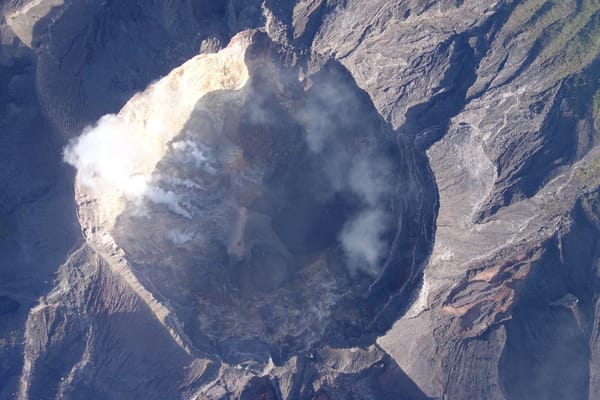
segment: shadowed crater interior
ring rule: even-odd
[[[174,309],[190,339],[199,350],[216,354],[229,362],[281,360],[320,343],[343,344],[371,340],[386,330],[402,308],[391,299],[399,298],[406,302],[415,287],[420,268],[430,248],[435,210],[435,192],[426,164],[410,145],[400,144],[390,126],[381,118],[368,97],[338,62],[300,62],[259,33],[245,56],[251,78],[242,90],[213,92],[200,99],[185,128],[177,135],[153,176],[153,185],[166,195],[164,200],[130,204],[117,221],[113,234],[143,281]],[[380,322],[376,319],[390,314],[385,305],[394,305],[393,317]],[[298,64],[312,65],[307,73]]]

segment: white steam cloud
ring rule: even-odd
[[[78,185],[89,189],[88,191],[98,202],[93,206],[106,225],[112,226],[127,205],[145,205],[144,200],[165,204],[173,211],[185,216],[191,215],[181,203],[176,193],[161,188],[153,177],[157,166],[169,149],[168,145],[186,126],[200,99],[209,93],[220,90],[240,90],[246,83],[249,76],[245,61],[246,51],[251,42],[252,35],[241,33],[234,37],[226,48],[216,53],[197,55],[131,98],[117,115],[105,115],[94,126],[86,128],[80,137],[71,141],[64,150],[64,160],[78,169]],[[201,149],[190,157],[201,157]],[[194,152],[194,148],[184,150]]]
[[[363,208],[345,223],[338,237],[344,251],[348,267],[352,274],[359,270],[372,275],[377,274],[377,267],[384,257],[386,249],[386,244],[383,237],[388,227],[389,216],[385,210],[385,202],[393,192],[393,163],[389,160],[369,151],[361,155],[355,155],[338,149],[343,148],[334,135],[321,132],[317,129],[306,131],[305,139],[311,152],[322,154],[326,159],[324,173],[331,187],[331,192],[325,195],[330,195],[336,192],[347,190],[355,194],[363,203]],[[337,146],[338,151],[327,151]]]
[[[180,141],[174,142],[170,145],[178,154],[178,158],[188,162],[194,163],[198,167],[203,169],[211,174],[215,174],[217,172],[216,167],[216,160],[207,147],[199,143],[194,142],[190,140],[184,140]]]
[[[349,191],[356,195],[363,203],[363,207],[345,223],[338,237],[346,257],[346,261],[351,274],[359,270],[369,274],[377,274],[378,266],[385,256],[386,246],[384,235],[389,227],[389,216],[386,212],[386,202],[394,192],[393,161],[378,151],[376,147],[371,147],[358,152],[352,151],[346,145],[353,137],[345,132],[355,128],[355,122],[360,121],[361,115],[352,113],[348,119],[348,113],[359,112],[362,108],[355,94],[345,84],[332,81],[313,86],[314,97],[297,115],[305,130],[304,138],[309,151],[324,158],[324,173],[330,186],[329,191],[323,195],[329,196],[336,192]]]
[[[95,126],[85,128],[81,136],[70,141],[64,151],[64,160],[78,170],[78,178],[81,184],[100,192],[117,189],[127,197],[132,199],[142,195],[147,191],[148,182],[144,176],[135,173],[136,158],[140,156],[141,150],[138,143],[134,142],[128,133],[127,128],[116,115],[109,114],[102,117]]]
[[[373,157],[362,157],[353,161],[349,172],[348,181],[350,188],[364,200],[370,207],[377,207],[382,200],[391,190],[390,186],[392,166],[389,160]]]
[[[385,213],[384,200],[392,191],[391,178],[392,165],[390,161],[373,156],[358,158],[352,162],[347,177],[347,184],[351,191],[360,197],[365,204],[364,208],[345,224],[340,234],[339,239],[345,252],[349,268],[354,271],[359,269],[370,274],[376,274],[376,266],[383,258],[386,246],[383,236],[388,226],[387,221],[389,216]]]
[[[64,161],[73,166],[77,169],[80,184],[99,193],[114,191],[121,193],[129,200],[139,205],[142,200],[146,199],[154,203],[166,205],[171,211],[187,218],[191,217],[190,212],[182,207],[178,195],[171,191],[166,191],[150,182],[150,177],[139,172],[138,166],[146,154],[143,144],[134,140],[128,131],[128,127],[116,115],[108,114],[99,119],[96,125],[85,128],[80,136],[70,141],[64,150]],[[189,148],[190,157],[196,158],[200,161],[202,156],[197,148]]]
[[[173,229],[175,230],[170,230],[167,235],[167,236],[171,241],[173,243],[177,245],[182,245],[191,241],[195,239],[196,233],[194,232],[185,232],[178,230]]]
[[[359,268],[365,272],[375,274],[374,268],[380,260],[385,250],[385,242],[381,239],[386,226],[386,217],[385,213],[377,209],[366,209],[345,224],[340,234],[340,240],[347,256],[351,272]]]

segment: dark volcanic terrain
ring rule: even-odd
[[[600,399],[600,147],[600,0],[404,0],[400,1],[316,0],[143,1],[139,0],[0,0],[0,399],[248,399],[453,399]]]

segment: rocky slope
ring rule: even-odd
[[[0,58],[1,181],[6,188],[0,196],[0,397],[26,399],[128,398],[451,399],[595,399],[600,394],[598,356],[598,255],[600,151],[596,146],[599,119],[598,69],[600,5],[596,0],[382,1],[179,1],[3,1]],[[87,153],[72,143],[66,159],[80,168],[75,182],[61,159],[61,148],[91,123],[100,141],[90,141]],[[93,158],[116,132],[113,163]],[[343,193],[343,203],[325,193]]]

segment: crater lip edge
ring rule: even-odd
[[[418,165],[401,156],[415,149],[392,140],[394,132],[342,65],[332,60],[311,75],[312,85],[308,88],[299,80],[300,66],[284,64],[289,55],[278,44],[262,40],[250,42],[243,56],[249,75],[247,82],[236,90],[220,89],[200,96],[175,134],[163,135],[163,153],[147,181],[154,192],[173,195],[168,199],[127,199],[112,226],[97,216],[100,199],[89,200],[94,194],[84,189],[78,202],[81,223],[91,246],[123,252],[129,272],[143,288],[138,294],[150,293],[151,301],[166,306],[168,314],[181,322],[179,335],[198,351],[213,354],[232,362],[265,361],[265,355],[281,360],[320,345],[369,345],[387,331],[404,306],[397,301],[417,273],[411,253],[419,237],[404,234],[408,214],[422,212],[423,205],[402,189],[403,180],[418,179],[419,175],[405,171]],[[169,82],[171,74],[131,100],[148,106],[144,113],[153,116],[151,99]],[[139,122],[140,109],[128,103],[117,117]],[[306,136],[310,131],[325,136],[316,148]],[[257,36],[256,31],[237,34],[246,41]],[[179,213],[169,201],[174,201],[189,214]],[[175,71],[184,78],[188,62]],[[402,295],[403,302],[412,296]]]

